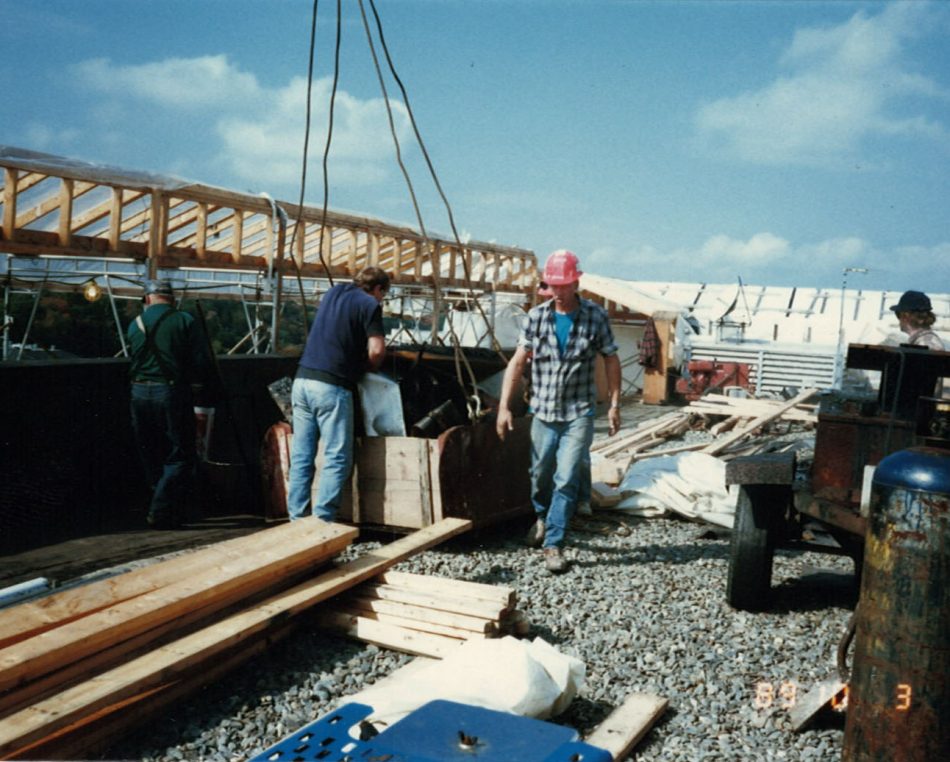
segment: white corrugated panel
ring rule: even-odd
[[[835,373],[835,348],[808,346],[796,347],[762,344],[701,343],[694,341],[689,352],[689,359],[744,363],[750,366],[750,381],[757,395],[778,393],[786,387],[829,389],[833,386]]]

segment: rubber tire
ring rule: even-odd
[[[784,515],[783,506],[774,504],[783,498],[773,485],[742,485],[739,489],[731,541],[726,593],[726,599],[729,605],[736,609],[746,611],[761,611],[768,606],[771,595],[771,580],[778,521]]]

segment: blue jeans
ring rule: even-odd
[[[293,435],[290,462],[288,513],[291,521],[305,517],[311,505],[311,490],[315,472],[315,461],[321,436],[324,441],[323,463],[316,502],[312,507],[313,516],[329,521],[334,520],[340,504],[342,492],[350,475],[353,462],[353,429],[354,407],[353,393],[346,388],[312,379],[296,378],[292,388],[293,418]]]
[[[153,384],[133,383],[131,387],[131,414],[133,429],[148,484],[152,492],[149,514],[152,519],[162,520],[182,517],[192,492],[196,466],[195,434],[196,428],[191,389],[188,384]]]
[[[562,544],[568,524],[575,511],[579,497],[584,463],[592,442],[594,430],[594,420],[592,416],[584,416],[573,420],[546,422],[534,416],[531,429],[532,452],[531,493],[532,502],[537,516],[545,520],[544,547],[557,547]]]

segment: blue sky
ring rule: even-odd
[[[851,275],[849,287],[950,292],[950,2],[632,2],[588,0],[376,0],[387,44],[461,232],[475,239],[531,248],[542,260],[553,248],[571,248],[591,273],[632,279],[839,287],[845,267],[869,267],[868,275]],[[311,1],[300,0],[0,0],[0,144],[170,175],[296,202],[300,189]],[[416,219],[395,156],[383,102],[356,0],[343,0],[341,68],[330,163],[330,207],[416,226]],[[321,0],[306,202],[322,205],[322,159],[333,59],[336,2]],[[428,230],[450,236],[448,220],[414,141],[403,103],[393,104],[396,129]],[[386,77],[389,99],[401,101],[397,85]]]

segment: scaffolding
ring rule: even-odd
[[[463,242],[425,235],[411,228],[368,217],[318,209],[160,175],[100,165],[0,145],[0,220],[0,271],[5,287],[5,305],[11,292],[29,292],[38,300],[42,291],[101,292],[113,299],[140,298],[142,282],[149,278],[168,278],[182,295],[207,294],[209,298],[243,300],[249,312],[249,351],[276,351],[282,303],[288,296],[313,304],[335,279],[350,280],[366,266],[378,266],[389,272],[401,313],[409,303],[419,324],[429,312],[429,341],[442,343],[437,327],[448,310],[465,312],[470,304],[496,309],[499,302],[531,305],[538,276],[536,256],[529,250],[475,241]],[[10,324],[4,320],[4,359]],[[494,321],[494,311],[486,319],[490,326]]]

